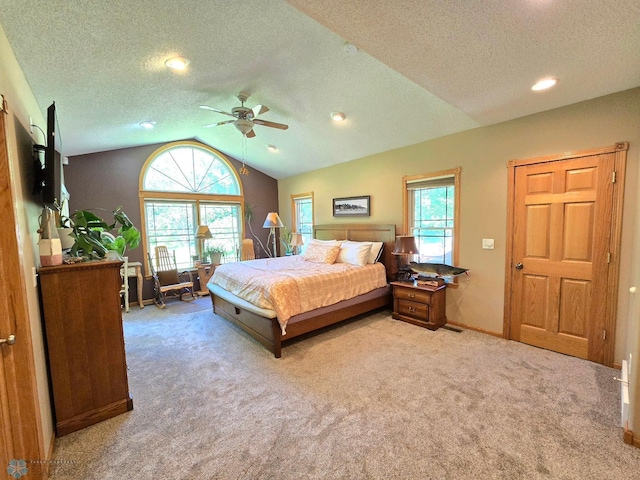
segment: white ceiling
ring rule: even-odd
[[[242,136],[231,124],[205,130],[201,126],[230,118],[198,107],[202,103],[227,111],[239,104],[235,97],[241,90],[252,94],[246,105],[265,104],[271,109],[259,118],[290,125],[287,131],[255,126],[256,138],[246,140],[246,163],[278,179],[484,125],[488,125],[640,86],[640,2],[636,0],[308,0],[247,0],[243,1],[139,0],[132,2],[101,0],[68,1],[0,0],[0,22],[42,110],[56,101],[62,153],[67,156],[195,137],[228,155],[242,160]],[[191,59],[187,72],[176,73],[165,68],[164,60],[177,54]],[[530,86],[545,75],[559,77],[559,85],[546,92],[531,92]],[[345,111],[348,120],[339,125],[330,122],[330,111]],[[348,55],[344,49],[346,40],[360,48],[356,55]],[[138,123],[147,120],[156,121],[156,129],[144,131]],[[275,144],[279,150],[271,154],[264,145]]]

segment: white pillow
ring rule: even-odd
[[[367,264],[371,250],[372,242],[358,242],[344,241],[340,248],[340,252],[336,261],[338,263],[346,263],[361,266],[363,266]]]
[[[302,256],[303,260],[316,263],[321,263],[332,264],[335,262],[340,250],[339,245],[325,245],[316,243],[307,245],[306,250]]]
[[[372,246],[371,246],[369,258],[367,263],[372,264],[376,263],[379,259],[381,255],[383,248],[384,243],[382,242],[372,242]]]
[[[309,245],[314,244],[328,245],[335,246],[340,246],[343,242],[343,240],[323,240],[315,239],[316,238],[312,239],[308,242]]]

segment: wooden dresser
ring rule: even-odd
[[[413,283],[396,281],[391,283],[393,290],[394,307],[392,317],[403,321],[427,328],[431,330],[436,330],[447,323],[445,310],[446,302],[446,285],[435,287],[420,286]]]
[[[119,290],[122,284],[120,273],[121,261],[93,261],[71,265],[43,267],[39,270],[44,325],[57,436],[62,436],[133,409],[133,403],[129,393]]]

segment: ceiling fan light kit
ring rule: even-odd
[[[253,127],[253,123],[249,120],[243,119],[241,118],[232,123],[243,135],[246,135],[251,131]]]

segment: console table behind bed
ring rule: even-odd
[[[277,318],[268,318],[258,315],[222,298],[211,292],[211,298],[215,313],[234,323],[272,351],[277,358],[281,357],[282,342],[369,311],[390,305],[391,301],[390,289],[383,295],[357,302],[350,301],[341,302],[329,311],[322,309],[315,315],[304,314],[307,318],[296,322],[293,316],[286,328],[286,335],[283,336]],[[394,248],[395,238],[395,225],[387,224],[328,224],[314,226],[313,231],[314,238],[325,240],[335,239],[341,240],[385,242],[380,261],[384,264],[387,271],[387,278],[392,279],[396,269],[395,262],[392,252]],[[340,305],[349,302],[347,306]]]

